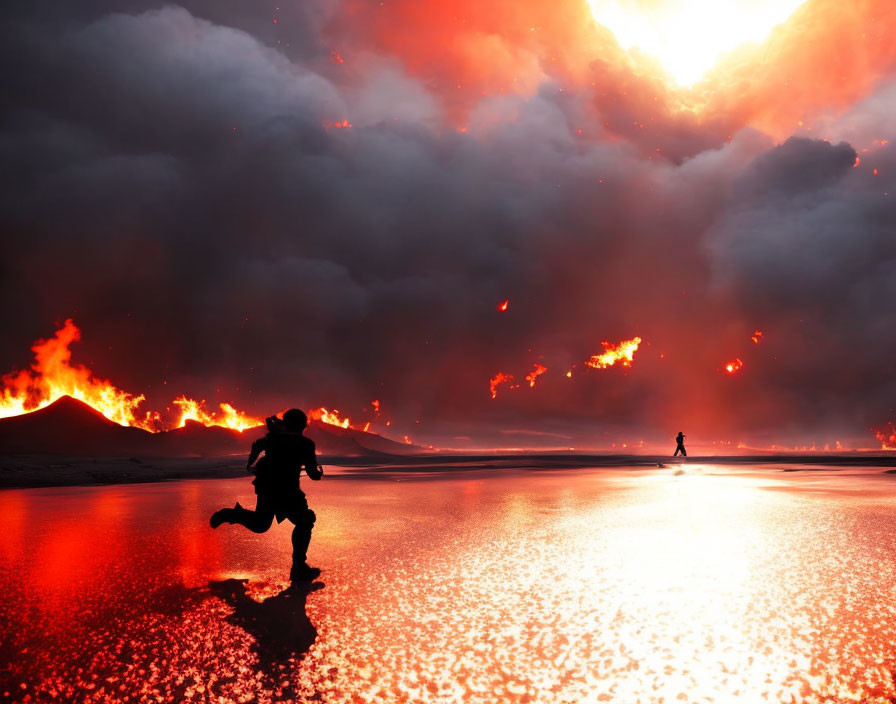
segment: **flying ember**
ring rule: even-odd
[[[539,363],[535,363],[535,367],[533,371],[528,374],[525,378],[529,383],[530,387],[535,387],[537,377],[543,374],[547,371],[547,367]]]
[[[743,362],[738,358],[733,361],[729,362],[725,365],[725,371],[730,374],[733,374],[739,371],[743,366]]]
[[[751,335],[751,339],[755,344],[759,344],[763,334],[761,330],[755,330],[752,336]]]
[[[514,378],[513,375],[500,372],[490,379],[489,386],[492,400],[495,399],[497,395],[497,389],[499,385],[512,382]]]
[[[502,301],[497,307],[497,310],[502,312],[507,311],[509,303],[509,299]]]
[[[597,369],[603,369],[612,366],[619,362],[621,366],[630,367],[632,363],[634,355],[643,339],[637,336],[629,340],[622,341],[615,345],[605,341],[600,342],[604,348],[604,352],[596,355],[592,355],[589,360],[584,361],[586,366]]]

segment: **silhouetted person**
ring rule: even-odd
[[[255,510],[251,511],[244,508],[237,501],[234,508],[220,509],[211,516],[210,523],[213,529],[224,523],[239,524],[256,533],[266,533],[275,517],[278,523],[288,518],[295,526],[292,533],[293,552],[290,579],[294,582],[311,581],[320,574],[320,569],[307,566],[307,551],[316,517],[308,506],[306,497],[300,488],[298,481],[303,468],[311,480],[320,480],[324,469],[318,465],[313,441],[303,435],[308,419],[301,410],[292,409],[285,412],[282,420],[274,416],[266,419],[268,434],[254,442],[247,463],[247,471],[256,473],[253,482],[257,499]],[[258,459],[263,451],[264,456]]]
[[[684,446],[684,440],[685,436],[681,430],[676,437],[677,446],[673,456],[674,457],[681,453],[682,456],[687,456],[686,450]]]

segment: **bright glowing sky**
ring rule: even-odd
[[[621,45],[627,49],[636,48],[657,59],[665,70],[681,85],[689,85],[699,80],[713,65],[720,56],[746,42],[762,42],[774,27],[787,19],[805,0],[588,0],[595,19],[611,30]]]

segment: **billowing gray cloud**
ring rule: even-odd
[[[593,96],[576,94],[552,77],[533,96],[484,97],[459,133],[426,83],[410,76],[397,58],[369,51],[349,74],[339,77],[319,32],[334,5],[310,4],[288,47],[268,33],[270,23],[215,3],[113,12],[102,4],[47,23],[40,7],[17,6],[7,21],[3,83],[10,98],[2,113],[0,223],[6,256],[0,265],[2,368],[24,365],[31,340],[51,333],[53,323],[71,315],[85,332],[76,357],[115,382],[163,404],[179,393],[231,401],[258,414],[290,404],[334,406],[354,415],[376,397],[400,430],[427,439],[494,436],[499,428],[559,434],[597,445],[619,438],[664,438],[683,424],[707,437],[772,438],[782,428],[801,439],[860,435],[871,421],[888,419],[894,336],[886,324],[893,287],[893,211],[886,191],[892,148],[874,152],[880,175],[856,168],[853,146],[798,138],[776,147],[767,136],[746,128],[727,141],[682,128],[680,119],[651,125],[652,136],[682,145],[672,158],[649,153],[640,137],[627,140],[591,124],[587,140],[577,131],[594,113]],[[636,336],[645,340],[631,370],[584,371],[581,363],[602,344]],[[487,380],[500,370],[522,379],[538,361],[550,368],[533,389],[504,390],[493,402]],[[735,356],[745,360],[744,375],[727,376],[720,367]],[[761,346],[748,339],[757,326],[766,332]],[[503,315],[494,306],[508,297],[512,305]]]

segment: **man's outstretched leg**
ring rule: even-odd
[[[270,527],[274,518],[274,512],[266,507],[264,501],[259,497],[254,512],[244,508],[237,501],[233,508],[224,508],[217,511],[210,517],[210,524],[212,528],[216,528],[223,523],[239,524],[256,533],[265,533]]]
[[[311,535],[316,518],[314,512],[307,508],[298,510],[296,516],[292,519],[295,525],[292,534],[292,544],[293,548],[292,567],[290,573],[290,581],[295,582],[311,581],[320,575],[320,569],[310,567],[307,563],[307,551],[310,543]]]

